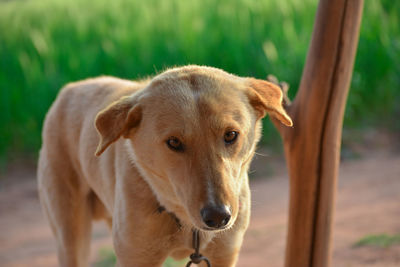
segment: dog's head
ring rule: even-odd
[[[145,179],[149,184],[160,203],[186,223],[200,229],[216,230],[230,227],[236,219],[240,203],[239,199],[243,184],[247,182],[247,170],[260,136],[260,119],[268,113],[289,127],[293,123],[282,107],[282,94],[280,88],[271,83],[251,78],[241,78],[214,68],[193,66],[169,70],[155,77],[147,87],[131,96],[125,97],[113,103],[97,115],[95,124],[101,138],[96,154],[98,156],[112,143],[122,136],[126,139],[128,152]]]

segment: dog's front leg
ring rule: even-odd
[[[129,188],[134,188],[133,184],[117,185],[118,193],[115,198],[112,229],[113,242],[115,251],[117,258],[117,265],[123,267],[160,267],[168,255],[168,251],[163,241],[164,234],[159,225],[160,221],[155,208],[153,209],[154,204],[151,200],[141,197],[140,201],[134,198],[140,193],[136,192],[132,192]],[[146,188],[141,188],[141,193],[145,192]],[[151,193],[147,192],[148,196]]]
[[[124,242],[130,242],[126,238],[122,238],[125,240],[117,239],[114,240],[114,245],[115,251],[117,258],[117,266],[124,267],[146,267],[148,266],[161,267],[165,260],[166,256],[161,254],[158,254],[156,250],[149,248],[146,244],[142,247],[137,241],[133,241],[131,245]]]
[[[159,238],[155,236],[154,230],[139,222],[134,222],[135,218],[122,216],[113,220],[113,228],[112,230],[114,247],[117,258],[117,265],[123,267],[141,267],[152,266],[156,267],[161,266],[167,256],[165,249],[161,246]],[[129,218],[134,221],[126,221]]]
[[[236,266],[236,264],[243,239],[244,231],[240,232],[233,233],[229,236],[225,238],[218,238],[214,240],[209,246],[205,252],[205,254],[209,259],[213,267],[232,267]]]

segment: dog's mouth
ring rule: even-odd
[[[201,228],[201,230],[209,232],[218,232],[229,229],[232,225],[227,225],[219,228],[203,227]]]

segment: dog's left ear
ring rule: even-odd
[[[283,95],[281,89],[276,85],[272,83],[262,80],[252,78],[248,78],[248,88],[246,93],[248,97],[251,104],[258,114],[258,118],[264,117],[267,113],[271,116],[277,119],[285,125],[288,126],[292,126],[293,124],[291,119],[283,108],[282,103]]]
[[[100,136],[100,140],[99,144],[95,153],[96,156],[100,156],[106,149],[109,145],[116,141],[122,136],[127,138],[132,129],[138,126],[141,120],[142,114],[140,105],[130,96],[126,96],[116,101],[111,104],[106,108],[98,113],[95,119],[95,126]]]

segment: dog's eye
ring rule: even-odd
[[[232,144],[236,141],[239,134],[238,132],[234,131],[230,131],[226,132],[224,136],[224,140],[226,144]]]
[[[184,148],[184,146],[183,144],[178,138],[174,137],[170,137],[166,142],[167,146],[172,150],[180,152],[183,152]]]

